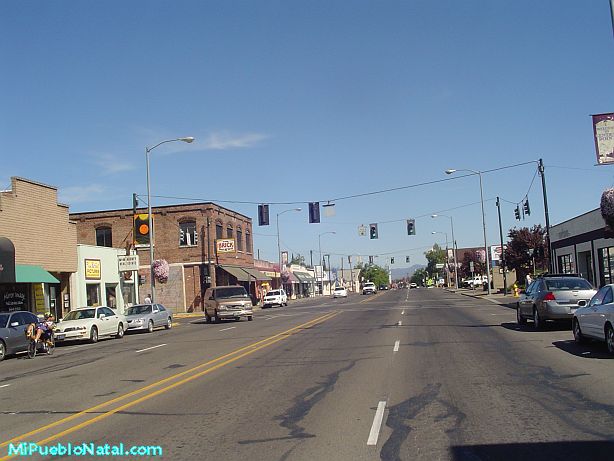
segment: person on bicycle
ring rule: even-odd
[[[38,342],[41,338],[45,341],[50,340],[54,325],[54,318],[53,314],[45,314],[44,319],[36,324],[32,324],[33,326],[29,333],[32,334],[32,330],[35,328],[34,340]]]

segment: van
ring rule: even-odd
[[[206,322],[219,322],[222,320],[230,319],[239,320],[243,317],[252,322],[253,317],[252,302],[247,292],[243,286],[217,286],[219,287],[208,288],[205,293],[204,300],[204,312]]]

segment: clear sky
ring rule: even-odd
[[[445,245],[445,231],[451,241],[450,220],[429,218],[437,212],[452,216],[459,247],[482,245],[479,185],[477,176],[453,179],[443,173],[446,168],[485,170],[544,159],[552,225],[598,207],[602,191],[614,184],[614,167],[597,167],[590,114],[614,111],[614,41],[608,0],[542,0],[266,1],[89,1],[77,0],[52,1],[5,0],[0,3],[0,159],[0,187],[7,188],[13,175],[57,186],[61,200],[75,212],[131,207],[132,192],[146,197],[145,148],[166,139],[194,135],[194,144],[171,143],[151,151],[153,206],[192,200],[214,201],[254,219],[254,246],[262,259],[276,260],[276,213],[299,206],[304,211],[279,216],[282,249],[308,257],[311,249],[317,259],[319,233],[323,247],[337,266],[346,254],[380,255],[376,262],[384,266],[394,255],[396,267],[425,261],[423,252],[435,242]],[[514,220],[514,204],[503,202],[503,229],[545,222],[540,181],[532,164],[483,174],[488,241],[499,242],[495,196],[516,203],[528,193],[532,214],[520,223]],[[334,200],[336,215],[308,224],[307,202]],[[271,227],[257,227],[257,206],[271,202]],[[358,225],[379,222],[379,240],[358,236]],[[335,199],[443,179],[450,181],[342,200]],[[406,236],[405,219],[415,217],[417,236]]]

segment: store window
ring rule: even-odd
[[[102,227],[96,228],[96,246],[112,247],[112,232],[111,227],[106,227]]]
[[[179,224],[180,228],[180,239],[179,246],[196,246],[198,243],[198,234],[196,228],[196,221],[186,221]]]
[[[237,250],[241,252],[243,251],[242,228],[239,226],[238,226],[236,231],[237,241]]]
[[[87,306],[91,306],[95,307],[100,305],[100,284],[86,284],[86,288]]]
[[[558,266],[561,273],[566,273],[564,274],[573,273],[571,260],[571,256],[572,255],[568,254],[567,255],[563,255],[558,257]]]
[[[117,285],[114,284],[112,285],[107,284],[105,288],[106,288],[106,306],[107,306],[114,309],[117,307],[117,299],[116,297]]]

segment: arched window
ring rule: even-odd
[[[249,229],[246,229],[245,241],[246,251],[247,253],[251,253],[253,252],[252,247],[251,234]]]
[[[243,239],[242,228],[239,226],[237,226],[236,232],[237,246],[237,250],[241,252],[243,251],[243,242],[242,237]]]
[[[234,237],[233,228],[231,224],[228,224],[227,229],[227,238],[230,239]]]
[[[223,226],[222,222],[218,221],[216,223],[216,239],[222,239],[223,237]]]
[[[112,247],[112,230],[110,226],[102,226],[97,228],[96,229],[96,246]]]

